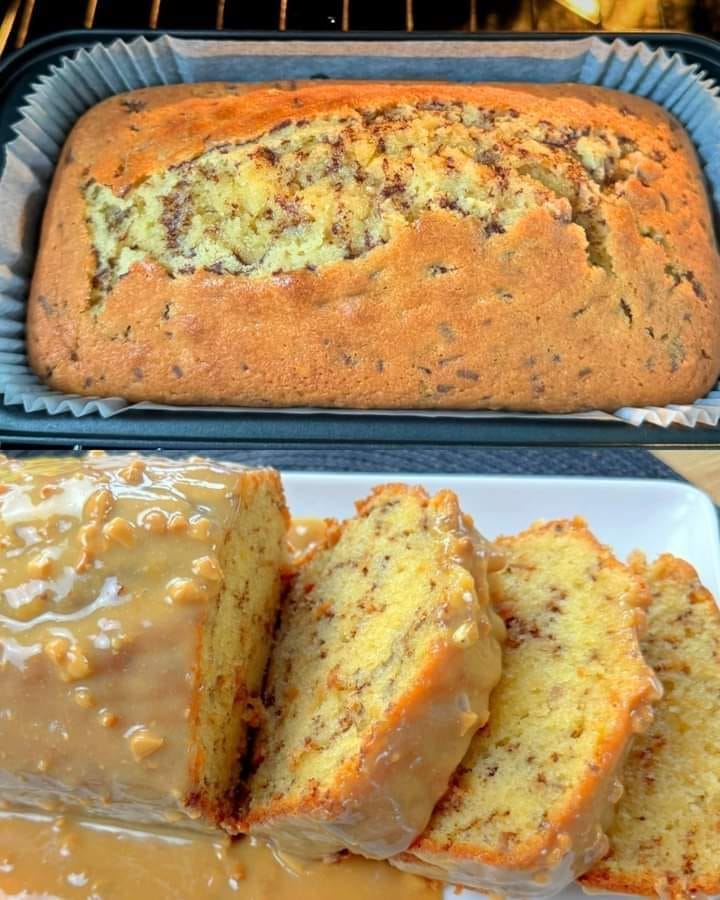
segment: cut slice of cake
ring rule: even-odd
[[[649,567],[638,554],[632,564],[646,576],[653,597],[648,616],[648,630],[642,642],[643,652],[658,674],[665,692],[649,730],[636,740],[623,775],[625,790],[609,833],[611,852],[582,879],[583,886],[595,890],[674,898],[720,894],[720,612],[711,594],[701,586],[694,568],[682,560],[665,554]]]
[[[630,738],[647,721],[650,702],[658,695],[656,679],[642,657],[638,642],[638,628],[649,596],[641,579],[598,543],[581,519],[536,524],[519,536],[499,539],[496,546],[507,556],[506,568],[490,576],[491,595],[507,627],[502,679],[491,698],[489,724],[478,732],[427,829],[406,853],[391,861],[401,868],[454,883],[516,896],[549,896],[558,892],[602,856],[607,846],[604,833],[614,802],[619,796],[619,778]]]
[[[500,677],[502,625],[490,610],[485,569],[494,558],[449,490],[430,498],[421,488],[391,485],[376,488],[369,498],[357,504],[357,516],[330,530],[327,542],[301,567],[284,604],[266,684],[267,714],[255,749],[256,767],[250,781],[250,805],[238,828],[268,839],[279,849],[307,857],[321,857],[347,848],[370,857],[383,858],[405,849],[423,828],[476,730],[488,720],[488,696]]]
[[[279,474],[205,459],[177,460],[96,454],[85,457],[0,461],[0,800],[47,809],[68,807],[141,823],[196,819],[220,821],[231,813],[249,722],[258,703],[280,591],[288,519]]]

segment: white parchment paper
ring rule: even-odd
[[[603,85],[648,97],[668,109],[684,124],[699,153],[716,209],[720,209],[720,90],[697,65],[687,65],[680,55],[614,40],[611,44],[599,38],[552,41],[448,41],[348,42],[185,40],[165,36],[149,41],[143,38],[80,50],[40,77],[25,100],[0,180],[0,396],[6,405],[21,405],[28,412],[116,415],[130,409],[173,410],[180,408],[149,403],[131,404],[121,398],[90,398],[50,391],[27,366],[24,336],[25,309],[41,214],[54,168],[65,138],[79,116],[94,104],[115,93],[151,85],[209,81],[267,81],[316,77],[403,80],[576,82]],[[700,425],[717,426],[720,419],[720,382],[715,389],[692,405],[619,409],[614,415],[598,412],[552,416],[484,411],[362,410],[362,414],[476,418],[491,417],[584,419],[694,427]],[[234,407],[190,407],[230,414],[263,410]],[[291,415],[319,412],[309,407],[281,410]],[[357,415],[355,410],[330,410],[337,415]]]

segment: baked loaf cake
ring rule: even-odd
[[[499,891],[513,897],[554,895],[600,858],[608,847],[604,831],[620,793],[619,777],[631,736],[648,723],[649,704],[657,695],[656,679],[641,656],[636,632],[648,597],[643,583],[596,541],[581,519],[536,524],[518,537],[502,538],[496,544],[507,557],[506,569],[491,576],[490,591],[509,632],[503,656],[503,676],[491,699],[489,724],[477,733],[448,791],[436,809],[428,827],[408,851],[391,862],[409,871],[487,891]]]
[[[284,603],[265,687],[267,711],[255,749],[255,770],[250,778],[249,808],[237,827],[270,840],[277,849],[310,858],[319,858],[346,848],[370,857],[383,858],[406,848],[425,826],[454,769],[463,756],[476,729],[487,721],[488,696],[500,677],[499,619],[490,611],[486,579],[487,556],[484,545],[449,490],[430,498],[421,488],[391,485],[377,488],[368,499],[357,504],[357,516],[331,531],[327,542],[300,570]]]
[[[2,460],[0,472],[0,800],[42,808],[70,807],[141,823],[203,818],[218,822],[229,815],[249,722],[255,718],[279,593],[288,519],[278,473],[198,459],[185,461],[100,455],[77,458]]]
[[[116,96],[97,105],[81,118],[66,142],[47,206],[28,308],[27,345],[31,366],[48,385],[61,391],[172,403],[274,406],[477,408],[558,411],[691,402],[711,388],[720,370],[720,268],[702,176],[688,136],[657,104],[632,95],[584,85],[387,84],[354,82],[278,88],[219,85],[158,87]]]
[[[648,732],[636,740],[623,775],[625,790],[609,833],[611,853],[582,879],[583,885],[596,890],[674,898],[720,895],[720,613],[711,594],[699,584],[696,572],[684,561],[665,554],[647,568],[640,557],[634,564],[647,578],[653,597],[648,616],[648,631],[642,642],[643,653],[656,670],[666,692]]]

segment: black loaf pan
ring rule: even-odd
[[[25,413],[20,406],[0,406],[0,442],[4,448],[41,447],[133,447],[139,449],[165,449],[324,445],[330,443],[392,446],[406,444],[500,446],[691,446],[713,448],[720,443],[720,428],[636,426],[611,421],[605,422],[503,417],[474,419],[446,417],[435,418],[395,415],[286,414],[269,412],[249,413],[212,413],[196,411],[156,412],[130,410],[105,420],[96,414],[78,418],[70,414]],[[620,38],[631,44],[641,42],[671,53],[682,53],[687,63],[696,63],[720,84],[720,41],[684,33],[662,32],[615,33],[582,32],[557,34],[543,33],[464,33],[332,32],[249,32],[169,31],[173,36],[203,40],[317,40],[318,50],[327,53],[328,44],[345,40],[387,41],[408,40],[498,41],[569,40],[598,36],[609,41]],[[33,41],[0,62],[0,172],[5,163],[5,146],[14,136],[10,126],[20,118],[20,108],[34,81],[67,55],[99,43],[109,44],[118,37],[127,40],[142,36],[152,40],[162,32],[147,30],[111,31],[96,29],[65,31]]]

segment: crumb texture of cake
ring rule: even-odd
[[[491,596],[507,627],[502,678],[491,699],[489,724],[477,733],[448,790],[434,812],[429,826],[408,851],[391,861],[406,870],[485,891],[499,891],[510,896],[554,896],[601,857],[607,848],[606,829],[620,793],[622,767],[632,736],[648,724],[651,701],[658,695],[657,680],[640,653],[638,634],[648,597],[644,583],[594,538],[581,519],[538,523],[518,536],[498,539],[497,545],[508,561],[505,569],[490,576]]]
[[[85,113],[68,138],[49,199],[28,309],[28,356],[35,370],[52,388],[84,394],[170,402],[286,406],[502,408],[553,411],[691,402],[713,385],[720,369],[720,267],[705,188],[692,145],[680,125],[659,106],[641,97],[585,85],[496,85],[335,83],[279,87],[203,85],[150,88],[110,98]]]
[[[219,822],[231,814],[248,725],[256,714],[280,590],[288,517],[278,474],[271,470],[254,470],[200,458],[181,460],[93,453],[83,458],[3,459],[0,463],[0,781],[0,799],[8,805],[74,811],[142,823]]]
[[[385,858],[407,847],[422,830],[476,729],[488,720],[488,696],[500,677],[502,622],[491,612],[487,592],[487,569],[499,564],[496,556],[475,531],[452,492],[443,490],[431,499],[421,488],[386,484],[357,505],[357,515],[332,531],[329,541],[302,566],[283,605],[265,689],[267,712],[254,750],[255,768],[250,778],[249,807],[237,827],[270,840],[277,849],[315,859],[347,848],[369,857]]]
[[[638,738],[630,754],[623,776],[625,790],[609,833],[611,852],[582,879],[582,885],[594,890],[676,899],[720,895],[720,612],[713,597],[700,583],[694,569],[683,560],[665,554],[650,566],[638,555],[634,563],[648,581],[653,599],[648,613],[648,630],[642,641],[643,652],[656,671],[664,687],[664,697],[656,707],[654,720],[647,732]]]

